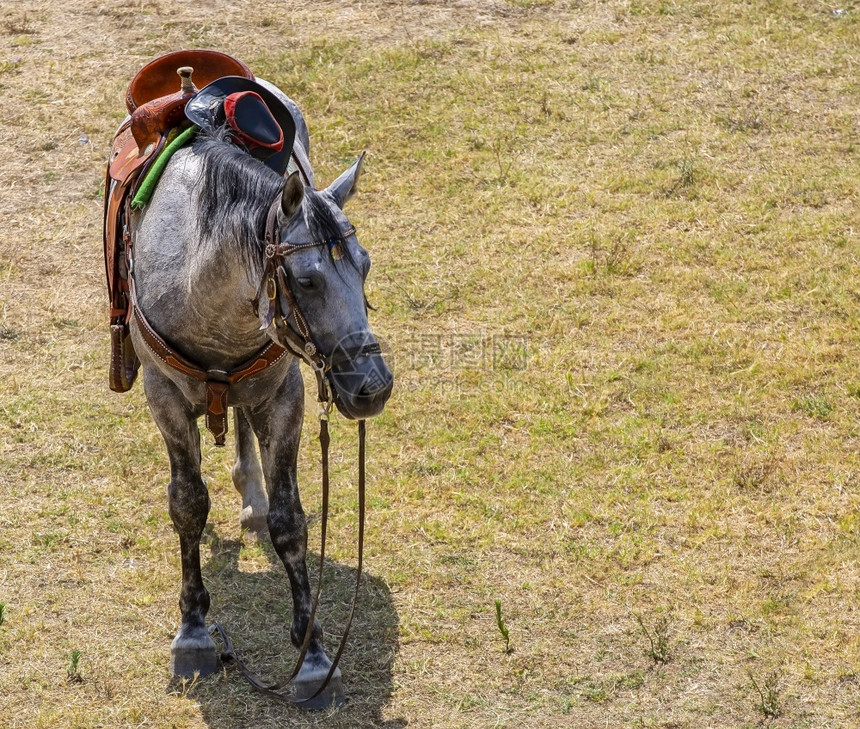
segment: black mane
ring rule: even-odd
[[[202,162],[200,199],[200,207],[198,211],[198,229],[203,239],[218,237],[241,246],[243,252],[263,253],[266,217],[269,206],[284,184],[283,178],[239,147],[230,142],[228,129],[224,126],[200,129],[192,149]]]
[[[241,256],[251,254],[258,259],[263,255],[266,217],[271,203],[284,185],[284,178],[231,142],[229,129],[225,126],[200,129],[192,150],[202,160],[200,202],[198,213],[198,230],[203,239],[215,238],[239,246]],[[314,241],[334,241],[341,237],[341,228],[331,208],[331,202],[326,196],[306,187],[302,206],[306,224]],[[348,249],[342,245],[342,251],[347,260],[352,262]]]

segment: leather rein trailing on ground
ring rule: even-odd
[[[337,668],[348,638],[356,607],[362,573],[365,515],[365,420],[358,420],[359,450],[358,494],[359,515],[358,556],[355,588],[349,614],[339,646],[327,675],[313,695],[304,699],[299,699],[280,692],[296,677],[303,663],[311,638],[321,591],[326,542],[329,499],[329,479],[328,456],[329,439],[327,406],[322,403],[320,415],[320,441],[322,460],[322,495],[321,540],[317,588],[300,652],[291,675],[284,681],[271,684],[265,682],[248,668],[246,664],[237,656],[232,641],[218,622],[211,625],[210,634],[219,636],[225,647],[221,654],[221,660],[225,663],[233,662],[251,686],[261,693],[281,701],[299,706],[311,702],[325,690]]]
[[[231,639],[218,622],[211,624],[210,634],[219,636],[224,645],[220,659],[225,663],[233,662],[252,686],[265,695],[298,706],[312,701],[325,690],[336,670],[347,640],[356,607],[362,574],[365,515],[365,446],[366,420],[359,420],[358,497],[359,515],[358,556],[355,589],[349,614],[338,649],[325,679],[312,696],[300,699],[281,693],[299,673],[310,643],[321,591],[326,545],[329,499],[329,451],[330,439],[328,422],[334,396],[326,377],[331,365],[318,351],[312,340],[310,329],[289,287],[282,259],[296,251],[327,244],[331,249],[355,232],[352,228],[337,240],[300,244],[280,243],[277,216],[281,198],[280,193],[270,205],[266,225],[266,264],[263,287],[281,343],[269,342],[245,363],[230,371],[208,370],[192,362],[171,348],[149,323],[138,304],[133,274],[133,259],[130,254],[129,284],[131,303],[129,315],[135,317],[142,337],[153,354],[170,366],[206,384],[206,422],[218,445],[223,446],[227,428],[226,422],[227,396],[230,386],[265,369],[278,361],[289,351],[309,364],[314,371],[318,389],[322,479],[321,539],[318,584],[302,645],[292,674],[283,682],[268,684],[251,671],[237,656]],[[341,360],[380,352],[379,344],[373,343],[339,355]],[[295,321],[296,330],[287,324],[290,317]],[[129,240],[129,255],[133,249]]]

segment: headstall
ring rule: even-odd
[[[382,353],[378,343],[369,343],[348,351],[334,351],[326,358],[314,343],[308,323],[289,284],[285,266],[285,258],[295,253],[308,249],[328,246],[334,260],[342,258],[341,248],[356,231],[352,226],[335,239],[299,243],[281,242],[278,221],[281,199],[279,194],[271,204],[267,216],[265,234],[265,268],[258,298],[258,309],[266,307],[261,317],[263,330],[274,323],[281,344],[310,365],[316,375],[319,401],[330,409],[333,398],[332,390],[325,377],[332,367],[356,357]],[[290,325],[291,318],[295,325]]]

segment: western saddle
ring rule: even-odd
[[[131,244],[131,203],[137,189],[147,172],[167,143],[172,130],[191,127],[191,122],[185,117],[185,105],[198,91],[194,82],[200,83],[202,87],[226,76],[240,76],[254,81],[254,75],[244,63],[223,53],[210,50],[184,50],[165,55],[144,66],[131,81],[126,91],[126,104],[129,114],[114,135],[105,181],[104,232],[104,251],[110,310],[111,354],[109,373],[109,387],[116,392],[124,392],[130,389],[136,377],[140,364],[129,335],[129,324],[132,314],[128,265],[128,255]],[[176,73],[180,76],[180,86],[176,91]]]

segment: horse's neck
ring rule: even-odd
[[[225,242],[199,241],[194,216],[187,213],[196,203],[192,164],[185,165],[169,165],[159,185],[159,189],[137,227],[134,246],[134,273],[141,308],[157,332],[187,356],[206,366],[231,366],[243,361],[266,342],[253,306],[261,273],[236,250]]]
[[[199,330],[213,336],[219,341],[231,340],[241,348],[247,341],[255,342],[260,339],[259,324],[252,303],[257,296],[258,283],[254,283],[262,276],[254,270],[249,270],[236,251],[226,248],[209,250],[204,245],[198,256],[190,256],[186,273],[187,281],[185,304],[193,323]]]

